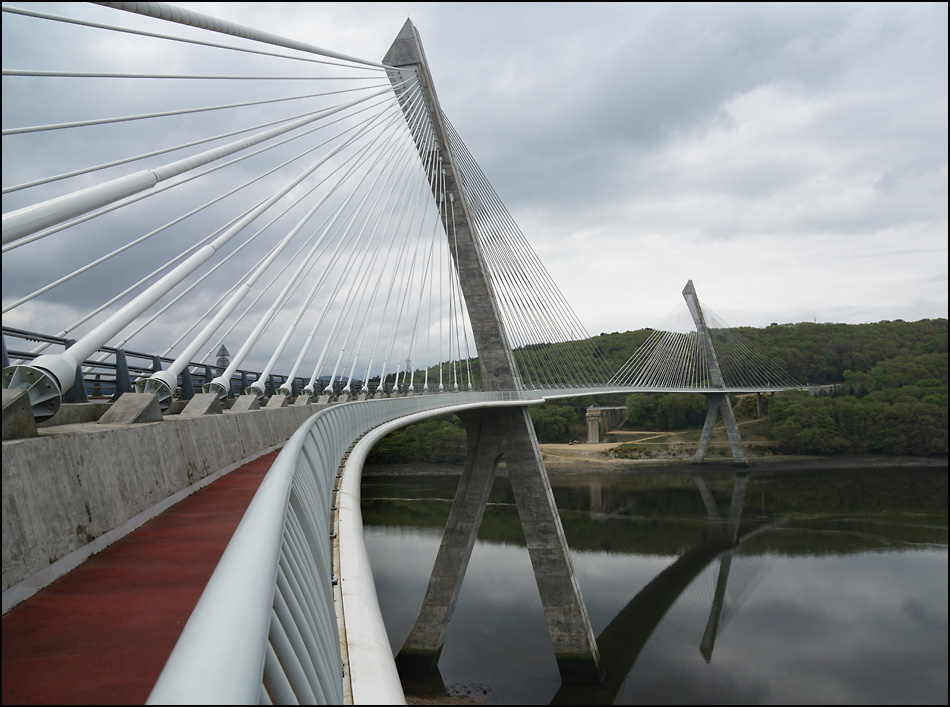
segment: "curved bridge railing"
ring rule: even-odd
[[[519,393],[457,393],[344,403],[321,410],[296,431],[275,461],[234,534],[149,697],[150,704],[239,703],[344,703],[344,684],[334,591],[331,535],[335,527],[360,536],[353,539],[353,547],[362,546],[362,522],[359,513],[359,474],[351,475],[349,507],[338,511],[346,522],[339,523],[334,495],[339,490],[338,471],[350,447],[368,432],[385,424],[364,446],[366,453],[377,436],[419,419],[476,407],[539,403]],[[404,701],[397,677],[392,691],[374,694],[373,701]],[[383,635],[360,638],[388,653],[390,645],[383,629]],[[373,584],[368,561],[363,569]]]

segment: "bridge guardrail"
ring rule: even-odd
[[[343,703],[342,665],[331,581],[331,506],[338,467],[353,442],[378,425],[415,413],[465,405],[525,400],[521,393],[452,393],[346,403],[325,408],[306,421],[289,440],[266,476],[234,534],[149,697],[148,704],[311,702]]]

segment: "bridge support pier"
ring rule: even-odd
[[[437,663],[500,458],[505,458],[562,680],[599,680],[602,676],[599,653],[577,582],[558,513],[527,408],[496,408],[463,416],[468,433],[468,457],[419,617],[396,661],[403,673],[426,673]],[[467,308],[485,391],[520,392],[524,390],[480,246],[465,186],[457,167],[418,33],[408,19],[382,62],[389,67],[399,67],[389,73],[405,111],[409,111],[405,81],[418,81],[435,134],[445,197],[433,183],[434,196],[452,203],[446,234],[452,245],[450,252],[458,274],[458,284]],[[420,155],[428,161],[430,146],[417,142]]]
[[[694,464],[704,463],[705,458],[717,419],[721,412],[735,464],[741,466],[748,466],[748,460],[745,453],[733,411],[727,393],[714,393],[706,395],[709,406],[703,429],[697,450],[692,460]]]
[[[410,676],[427,675],[438,663],[499,462],[504,457],[516,501],[559,670],[564,682],[599,681],[603,675],[598,651],[585,605],[575,578],[572,561],[527,408],[504,408],[460,414],[468,434],[468,455],[420,613],[396,660],[400,673]]]

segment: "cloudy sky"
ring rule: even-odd
[[[420,31],[442,106],[591,334],[655,326],[681,301],[680,290],[692,278],[702,299],[730,324],[762,326],[774,321],[865,322],[947,317],[947,6],[943,4],[819,4],[815,5],[491,3],[179,3],[196,10],[354,56],[380,60],[408,15]],[[8,15],[4,16],[4,68],[19,68],[28,48],[7,36]]]
[[[947,8],[945,4],[751,5],[726,4],[416,3],[370,4],[327,3],[283,9],[220,6],[208,11],[370,59],[381,55],[408,14],[419,29],[444,109],[592,334],[655,325],[676,304],[685,281],[693,278],[701,298],[731,324],[765,325],[773,321],[865,322],[947,316]]]

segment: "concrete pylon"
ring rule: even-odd
[[[706,393],[708,404],[708,410],[698,447],[691,463],[703,463],[706,455],[716,421],[720,415],[722,416],[735,463],[741,466],[748,466],[748,461],[742,443],[735,417],[727,393],[724,392],[725,384],[715,349],[692,280],[689,280],[682,292],[697,330],[697,334],[701,342],[712,385],[723,391]]]
[[[404,674],[426,674],[437,665],[499,461],[504,458],[515,497],[561,676],[565,681],[596,681],[602,678],[599,654],[573,566],[531,420],[526,408],[500,408],[467,413],[462,417],[468,434],[468,456],[419,617],[397,659],[397,665]],[[413,76],[418,77],[435,133],[448,201],[454,202],[454,223],[449,223],[453,240],[451,251],[472,326],[484,389],[491,391],[520,391],[524,388],[496,302],[485,262],[478,246],[470,205],[450,150],[440,108],[418,32],[408,19],[382,62],[392,68],[390,78],[400,99],[405,94],[398,84]],[[429,157],[420,145],[420,155],[424,161]],[[453,220],[452,209],[447,209],[449,222]]]

